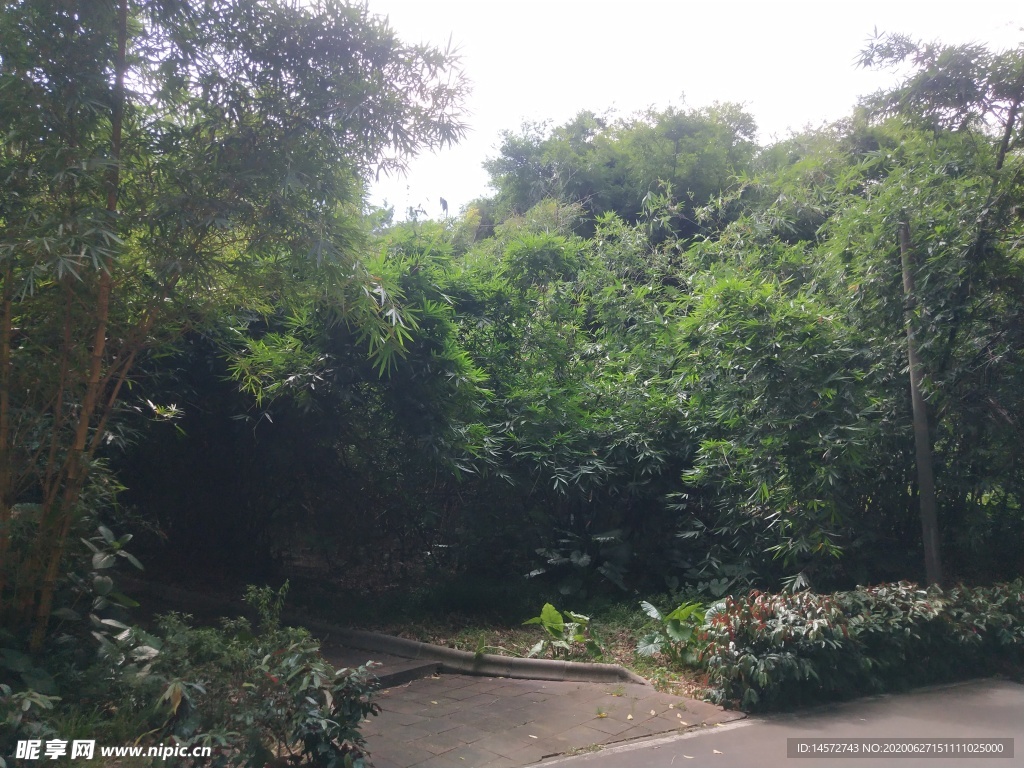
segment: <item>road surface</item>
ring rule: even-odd
[[[595,753],[549,761],[560,768],[783,768],[878,768],[885,765],[895,768],[958,768],[963,765],[984,768],[1007,768],[1024,765],[1024,685],[1004,680],[989,679],[855,701],[786,715],[758,717],[682,735],[611,747]],[[1003,751],[1001,756],[979,758],[965,756],[965,746],[928,746],[935,740],[968,739],[1001,745],[981,748]],[[827,756],[810,746],[803,747],[805,757],[790,756],[787,751],[801,748],[789,739],[827,739],[825,749],[849,752],[857,748],[859,756]],[[944,755],[863,757],[864,749],[954,750]],[[877,747],[853,739],[882,739]],[[914,740],[915,747],[892,746]]]

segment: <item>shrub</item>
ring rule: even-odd
[[[696,659],[694,644],[700,635],[696,631],[705,618],[704,604],[697,602],[684,602],[679,607],[667,614],[663,614],[653,604],[642,600],[641,607],[647,615],[657,623],[655,627],[641,638],[636,647],[636,653],[642,656],[652,656],[658,653],[666,655],[673,664],[692,664]]]
[[[381,710],[370,698],[377,683],[369,667],[335,670],[320,654],[319,643],[303,629],[280,627],[278,618],[284,593],[250,588],[246,598],[261,615],[260,633],[253,633],[247,619],[226,621],[223,629],[191,628],[181,615],[172,614],[162,618],[159,627],[164,642],[148,673],[159,684],[159,722],[153,733],[163,741],[174,741],[187,746],[214,746],[213,766],[262,766],[282,756],[293,763],[327,767],[364,765],[363,740],[358,730],[361,720]]]
[[[8,764],[3,755],[15,755],[15,746],[18,739],[39,739],[57,736],[45,720],[59,698],[45,695],[31,689],[15,693],[9,685],[0,683],[0,741],[0,768],[7,768]]]
[[[194,628],[186,615],[170,614],[159,618],[157,630],[151,633],[93,615],[98,655],[91,664],[80,669],[66,662],[54,677],[34,667],[29,657],[11,648],[0,648],[0,670],[21,689],[0,680],[0,755],[9,753],[17,738],[67,738],[75,723],[87,722],[89,735],[102,743],[173,744],[184,747],[212,746],[212,757],[187,761],[183,765],[260,767],[277,762],[321,768],[359,768],[366,764],[359,727],[364,718],[380,711],[371,698],[377,683],[369,666],[336,671],[320,654],[319,643],[304,629],[280,627],[279,617],[285,591],[250,588],[246,598],[260,617],[258,631],[245,619],[225,620],[222,628]],[[48,682],[63,698],[38,691],[39,682]]]
[[[828,595],[810,593],[770,594],[755,591],[743,598],[727,598],[702,629],[700,659],[708,668],[711,687],[708,698],[719,703],[736,702],[744,709],[768,709],[879,692],[1003,670],[1024,660],[1024,580],[988,588],[921,589],[905,581]]]
[[[538,624],[542,626],[546,635],[532,647],[528,654],[529,658],[536,657],[549,648],[553,658],[558,657],[560,650],[567,658],[583,649],[590,656],[595,658],[601,656],[601,647],[591,634],[590,617],[570,611],[560,612],[551,603],[546,603],[539,615],[523,622],[524,625]]]

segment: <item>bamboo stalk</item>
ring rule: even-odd
[[[87,386],[76,426],[74,441],[69,452],[64,479],[64,492],[60,503],[55,510],[57,526],[46,559],[46,567],[39,595],[29,649],[34,653],[40,650],[46,635],[61,563],[87,473],[89,436],[91,423],[101,396],[103,365],[105,356],[113,280],[112,258],[107,256],[101,265],[95,312],[96,325],[91,350]],[[114,219],[118,209],[124,109],[126,97],[125,86],[128,8],[128,0],[120,0],[118,11],[117,48],[111,127],[111,163],[107,178],[107,211]],[[50,525],[43,525],[40,530],[49,532]]]
[[[915,303],[915,287],[911,269],[912,249],[909,223],[904,221],[899,223],[899,238],[904,294],[907,306],[906,328],[910,384],[911,392],[920,513],[924,550],[926,579],[929,584],[940,585],[942,580],[941,551],[937,516],[932,454],[928,426],[927,405],[922,394],[922,373],[914,336],[912,314]]]
[[[2,308],[0,315],[0,616],[4,615],[7,604],[3,596],[7,586],[8,560],[11,542],[11,530],[14,500],[10,426],[11,342],[13,330],[13,293],[11,284],[13,272],[9,258],[5,263],[3,275]]]

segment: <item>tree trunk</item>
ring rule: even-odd
[[[10,449],[11,436],[10,423],[10,383],[12,327],[12,313],[13,291],[11,284],[14,273],[8,260],[3,273],[2,306],[0,313],[0,618],[3,617],[5,603],[4,596],[7,586],[8,555],[10,550],[14,499],[13,486],[12,456]]]
[[[912,253],[909,223],[905,221],[899,224],[899,241],[906,308],[906,327],[910,384],[912,404],[918,486],[927,584],[941,585],[942,577],[939,533],[937,519],[933,464],[928,425],[927,407],[921,392],[922,374],[914,337],[912,313],[915,305],[913,276],[911,270]]]
[[[61,564],[87,475],[91,455],[89,433],[98,405],[102,402],[103,366],[106,350],[110,303],[114,282],[112,257],[107,257],[101,262],[94,318],[96,325],[90,355],[88,379],[75,431],[75,437],[64,466],[63,489],[60,500],[51,500],[52,508],[44,511],[39,534],[51,538],[43,544],[45,569],[36,606],[30,649],[34,654],[40,650],[45,639]],[[118,209],[124,108],[126,96],[125,86],[128,9],[128,0],[120,0],[119,6],[113,101],[111,121],[111,164],[106,181],[107,193],[106,210],[113,219]]]

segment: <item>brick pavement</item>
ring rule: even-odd
[[[707,703],[659,693],[651,687],[631,683],[613,684],[520,680],[441,674],[385,689],[376,697],[384,712],[364,723],[363,730],[374,768],[516,768],[575,751],[588,751],[609,744],[650,736],[674,733],[742,718],[742,713],[728,712]]]

